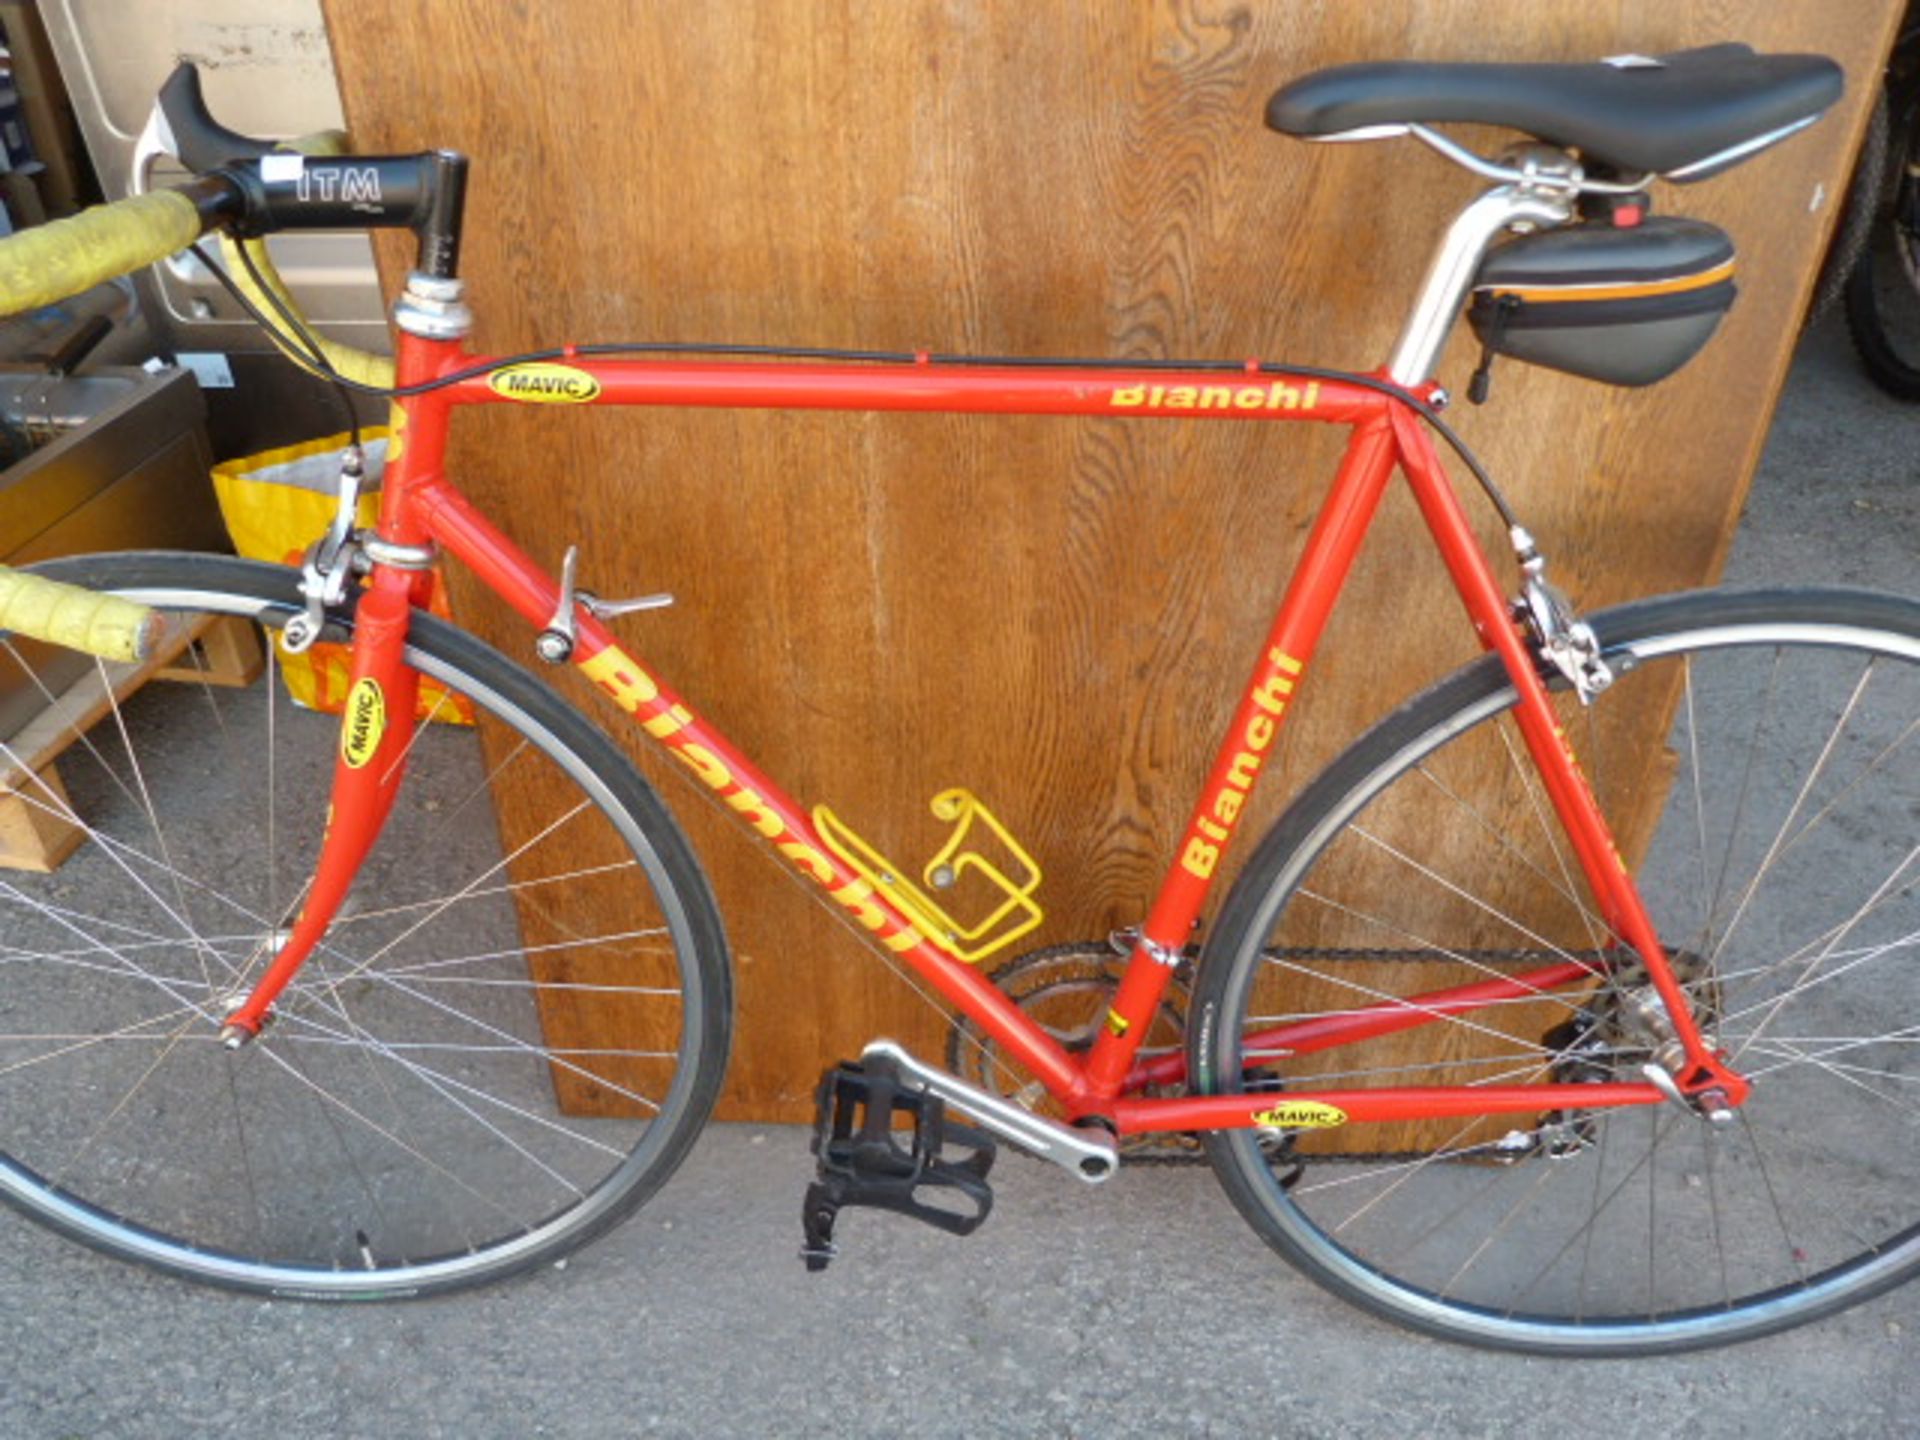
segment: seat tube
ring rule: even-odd
[[[1112,1005],[1086,1064],[1090,1093],[1104,1100],[1117,1094],[1180,961],[1252,789],[1276,743],[1277,735],[1374,516],[1398,458],[1394,433],[1382,415],[1357,425],[1339,472],[1308,541],[1242,699],[1227,730],[1175,856],[1133,950]]]

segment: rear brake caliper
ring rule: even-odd
[[[1567,596],[1545,578],[1546,560],[1525,528],[1514,525],[1509,533],[1525,577],[1521,597],[1515,603],[1516,614],[1527,626],[1541,656],[1572,684],[1583,706],[1612,685],[1615,674],[1602,657],[1597,637],[1589,624],[1579,618]]]

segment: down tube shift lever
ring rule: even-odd
[[[672,605],[675,597],[667,592],[617,600],[604,600],[576,585],[578,546],[569,546],[563,558],[556,609],[535,642],[536,655],[548,664],[565,663],[571,656],[577,642],[576,606],[601,620]]]

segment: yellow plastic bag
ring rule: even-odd
[[[211,474],[222,515],[237,552],[243,557],[298,566],[310,545],[327,530],[335,511],[340,455],[351,438],[343,434],[272,450],[215,466]],[[301,655],[288,652],[276,639],[279,667],[291,697],[305,708],[339,714],[351,682],[346,647],[318,642]],[[378,520],[379,482],[384,468],[388,432],[381,427],[361,431],[368,473],[359,505],[358,524],[370,527]],[[423,679],[418,700],[418,718],[472,724],[471,702]],[[441,579],[436,569],[428,608],[441,617],[449,614]]]

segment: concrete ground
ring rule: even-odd
[[[1414,1337],[1362,1316],[1285,1269],[1234,1216],[1206,1170],[1137,1168],[1095,1193],[1011,1155],[998,1168],[994,1219],[966,1243],[874,1212],[849,1212],[841,1224],[844,1258],[822,1277],[805,1275],[796,1257],[799,1199],[809,1171],[805,1134],[792,1128],[715,1126],[663,1194],[629,1224],[556,1271],[461,1299],[352,1310],[272,1303],[198,1290],[96,1256],[0,1215],[0,1437],[36,1440],[239,1435],[389,1437],[1176,1435],[1267,1436],[1651,1435],[1908,1436],[1920,1429],[1920,1286],[1816,1326],[1735,1349],[1667,1360],[1568,1362],[1485,1354]],[[1882,399],[1859,375],[1840,329],[1829,322],[1804,344],[1756,487],[1731,578],[1823,579],[1920,591],[1920,410]]]

